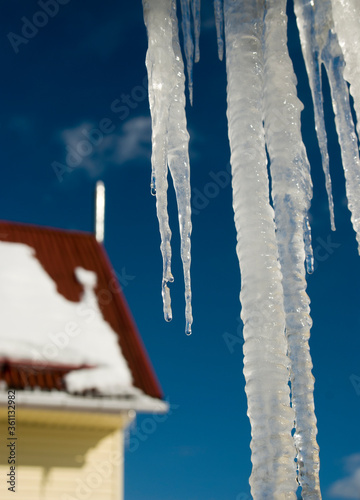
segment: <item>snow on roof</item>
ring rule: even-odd
[[[34,405],[34,398],[26,399],[26,391],[43,393],[41,405],[47,404],[46,394],[57,392],[59,397],[53,399],[55,405],[63,406],[66,397],[67,404],[94,407],[100,404],[101,408],[107,408],[106,400],[118,400],[113,409],[131,408],[137,411],[166,411],[168,404],[162,400],[162,392],[109,260],[103,247],[96,240],[93,234],[0,221],[0,312],[2,319],[2,327],[0,331],[0,382],[5,382],[7,386],[17,388],[30,405]],[[86,397],[87,404],[82,401],[83,397],[91,394],[103,400]]]
[[[48,392],[54,389],[61,392],[68,390],[102,396],[113,394],[115,398],[126,396],[127,401],[145,409],[144,394],[158,404],[163,395],[142,342],[111,264],[102,245],[97,242],[93,234],[4,221],[0,221],[0,240],[12,247],[2,246],[1,262],[0,310],[7,327],[0,330],[0,381],[4,380],[8,386],[20,390],[41,389]],[[44,329],[44,318],[48,318],[47,295],[51,297],[51,302],[62,305],[52,311],[52,331]],[[86,326],[93,321],[96,335],[89,335],[86,341],[81,341],[80,323]],[[38,273],[44,290],[35,305],[33,296],[39,292]],[[93,384],[92,377],[96,378],[97,390],[80,390]],[[21,336],[21,343],[11,338],[11,334]],[[29,261],[35,277],[30,277],[28,267]],[[124,364],[118,364],[117,355],[123,358]],[[73,316],[63,317],[64,311],[69,312]],[[90,337],[95,343],[91,350]],[[74,376],[75,369],[79,374]],[[24,318],[31,318],[31,322]]]
[[[54,390],[47,392],[38,389],[32,390],[17,391],[16,400],[22,407],[52,409],[56,410],[60,408],[63,410],[86,411],[110,413],[126,412],[132,410],[140,412],[159,413],[166,413],[169,409],[169,403],[146,395],[140,391],[132,397],[126,398],[120,398],[116,397],[108,398],[81,397],[67,393],[68,392]],[[0,406],[7,406],[8,402],[7,390],[0,391]]]
[[[0,357],[22,360],[63,363],[69,365],[89,365],[95,367],[73,371],[65,376],[67,390],[72,393],[94,388],[104,395],[129,394],[133,393],[132,375],[121,351],[116,334],[102,316],[94,290],[98,279],[95,273],[79,267],[75,269],[75,277],[83,287],[83,294],[79,303],[70,302],[57,292],[56,284],[45,271],[34,255],[34,249],[25,244],[0,242],[0,261],[7,264],[0,267],[0,300],[3,332],[0,339]]]

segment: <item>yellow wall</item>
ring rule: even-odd
[[[11,471],[8,463],[9,449],[6,445],[10,443],[7,425],[7,408],[0,408],[0,498],[22,500],[123,500],[123,428],[130,422],[127,415],[108,415],[92,413],[26,409],[16,406],[16,433],[17,439],[15,443],[16,460],[15,479],[16,484],[15,493],[8,491],[7,474]]]

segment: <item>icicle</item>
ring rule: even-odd
[[[195,45],[195,57],[194,59],[195,63],[199,62],[200,58],[200,48],[199,48],[200,30],[201,23],[200,16],[200,4],[201,4],[200,0],[192,0],[192,12],[194,23]]]
[[[360,137],[360,41],[359,37],[360,29],[359,0],[332,0],[332,7],[334,23],[340,46],[344,55],[346,65],[344,69],[344,76],[350,84],[350,91],[354,101],[354,106],[357,118],[357,127],[358,137]]]
[[[350,107],[348,87],[343,76],[344,62],[342,53],[336,37],[332,32],[329,32],[329,38],[322,54],[329,80],[335,116],[335,123],[341,149],[341,153],[346,183],[346,193],[348,201],[348,207],[351,213],[351,219],[353,227],[356,233],[356,237],[358,244],[358,250],[360,254],[360,167],[358,141],[356,135]]]
[[[331,229],[335,230],[334,208],[332,192],[332,187],[329,166],[329,160],[323,106],[321,71],[321,63],[320,56],[324,39],[326,32],[329,28],[324,24],[324,20],[315,21],[315,10],[314,3],[307,0],[294,0],[294,5],[301,43],[302,50],[308,76],[314,107],[315,124],[322,161],[323,170],[325,175],[326,188],[328,199],[330,215]]]
[[[307,215],[304,221],[304,233],[305,255],[305,259],[306,267],[308,274],[312,274],[314,271],[314,258],[312,246],[311,229],[309,220],[309,216]]]
[[[307,40],[303,43],[303,51],[305,46],[305,60],[309,59],[307,52],[311,49],[317,53],[314,63],[319,65],[323,63],[327,72],[331,90],[336,127],[339,139],[346,182],[346,191],[352,224],[357,236],[358,246],[360,254],[360,173],[359,150],[350,108],[348,88],[343,76],[344,66],[344,58],[335,33],[332,16],[332,6],[330,0],[318,0],[310,4],[306,4],[306,0],[295,0],[296,13],[298,17],[300,33],[303,42],[305,33],[304,26],[308,26],[305,32],[309,33],[309,25],[313,33],[311,42]]]
[[[244,324],[244,371],[249,415],[252,431],[251,447],[253,468],[250,480],[251,492],[254,499],[296,499],[295,447],[291,434],[295,415],[290,405],[288,379],[289,375],[282,288],[272,208],[269,203],[269,185],[267,173],[262,115],[263,71],[262,41],[264,9],[264,2],[260,0],[225,0],[225,19],[226,59],[228,82],[228,117],[233,181],[233,202],[237,235],[237,252],[241,270],[242,288],[240,296],[242,305],[242,317]]]
[[[221,61],[223,59],[224,47],[224,42],[223,38],[224,34],[224,21],[223,4],[223,0],[214,0],[214,4],[215,18],[217,38],[218,52],[218,56]]]
[[[173,39],[173,48],[175,56],[174,66],[174,70],[178,77],[172,91],[172,100],[170,106],[168,130],[168,161],[176,195],[179,218],[179,224],[181,240],[181,255],[183,266],[185,289],[185,314],[186,324],[185,331],[187,335],[191,335],[191,327],[193,320],[191,302],[191,280],[190,276],[191,250],[191,243],[190,238],[192,229],[191,218],[191,206],[190,167],[188,148],[189,140],[189,135],[187,129],[185,110],[185,88],[184,69],[179,42],[176,13],[175,7],[176,3],[174,0],[172,11]]]
[[[182,28],[184,43],[184,49],[186,58],[187,68],[188,85],[189,97],[191,106],[193,102],[193,70],[194,48],[193,39],[191,29],[190,6],[190,0],[180,0],[182,17]]]
[[[286,0],[267,0],[267,9],[265,21],[264,57],[265,61],[264,86],[264,117],[266,142],[270,158],[270,166],[272,182],[272,197],[274,204],[280,262],[283,279],[284,303],[289,354],[291,364],[290,375],[292,394],[292,405],[295,411],[295,432],[294,436],[299,472],[299,480],[304,498],[320,499],[319,470],[319,448],[316,441],[317,432],[313,393],[314,387],[314,379],[311,372],[312,366],[308,343],[312,322],[310,316],[310,301],[306,291],[304,236],[304,229],[308,223],[307,215],[312,194],[312,184],[309,165],[304,144],[302,143],[300,114],[303,107],[296,94],[296,79],[287,48],[287,29]]]
[[[167,209],[167,184],[168,164],[173,178],[179,211],[179,221],[181,236],[181,253],[184,267],[186,310],[186,333],[191,332],[192,317],[191,310],[190,266],[190,245],[191,221],[188,149],[189,138],[186,127],[184,85],[184,68],[179,48],[177,20],[175,10],[175,2],[171,0],[143,0],[144,19],[147,29],[149,45],[146,58],[149,84],[149,98],[152,122],[152,190],[156,189],[156,205],[161,237],[161,250],[163,258],[163,281],[162,288],[165,320],[170,321],[172,317],[170,295],[167,283],[174,281],[171,272],[171,237]]]

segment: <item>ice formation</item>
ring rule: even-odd
[[[324,32],[319,28],[315,29],[315,23],[318,22],[315,18],[315,6],[306,0],[294,0],[295,9],[305,63],[314,105],[314,112],[315,124],[325,177],[326,187],[329,204],[331,227],[335,231],[335,225],[331,178],[329,168],[329,160],[323,105],[321,66],[321,54],[323,47],[323,42],[327,37],[325,20],[323,16],[319,16],[320,26],[323,26]]]
[[[264,114],[265,138],[269,154],[272,183],[272,195],[275,213],[276,231],[282,275],[286,332],[290,362],[290,375],[292,398],[292,406],[295,412],[295,428],[294,439],[297,452],[297,461],[303,498],[320,498],[319,471],[319,450],[316,440],[317,431],[313,397],[314,379],[311,372],[312,366],[308,343],[311,325],[309,298],[306,293],[305,256],[304,240],[309,236],[307,215],[312,195],[312,184],[309,165],[304,144],[302,143],[300,113],[303,106],[297,97],[296,88],[296,79],[287,48],[287,35],[286,0],[268,0],[265,18],[264,43]],[[311,248],[311,243],[307,241],[307,246]]]
[[[224,23],[223,4],[222,0],[214,0],[214,4],[215,18],[217,38],[218,52],[218,56],[221,61],[223,59],[224,47],[224,39],[223,41],[224,33]]]
[[[296,498],[288,496],[296,491],[295,451],[291,431],[294,419],[293,411],[290,405],[287,348],[284,332],[285,322],[281,276],[275,232],[274,214],[269,202],[269,187],[263,125],[263,106],[260,97],[263,92],[264,65],[263,52],[263,19],[264,13],[261,2],[243,0],[238,3],[225,0],[225,26],[228,109],[227,113],[231,154],[233,201],[237,234],[237,250],[240,266],[242,286],[240,297],[242,308],[241,316],[244,324],[244,371],[248,404],[248,413],[252,427],[252,439],[251,443],[253,468],[250,480],[251,490],[261,498]],[[268,461],[270,455],[274,460]]]
[[[360,136],[360,46],[360,41],[359,37],[360,29],[359,4],[358,0],[332,0],[333,19],[340,46],[342,50],[346,64],[344,71],[344,76],[350,85],[350,91],[354,101],[354,106],[357,118],[357,128],[358,136]]]
[[[163,258],[163,281],[162,290],[164,306],[164,315],[167,322],[172,319],[169,284],[174,280],[171,271],[171,233],[167,211],[168,167],[172,177],[178,205],[181,242],[181,254],[184,271],[186,311],[186,333],[190,335],[192,322],[190,273],[190,242],[191,228],[190,187],[190,170],[188,148],[189,137],[186,124],[184,88],[185,84],[184,67],[180,50],[175,3],[170,0],[143,0],[144,18],[147,30],[149,43],[146,59],[149,83],[149,98],[152,121],[152,167],[151,190],[156,196],[156,205],[161,237],[161,250]]]
[[[303,499],[320,499],[319,468],[319,448],[316,441],[317,432],[313,393],[314,381],[308,341],[312,324],[306,286],[305,263],[309,273],[314,269],[308,213],[312,195],[310,168],[301,135],[301,105],[296,92],[296,79],[287,47],[286,0],[213,0],[219,59],[226,53],[228,115],[228,128],[231,151],[233,202],[242,286],[240,296],[244,326],[244,370],[252,437],[251,445],[253,466],[250,482],[253,499],[294,499],[300,483]],[[346,189],[351,218],[360,249],[360,174],[359,147],[351,112],[348,81],[357,118],[360,112],[360,6],[356,0],[293,0],[314,106],[315,123],[325,176],[332,230],[335,226],[322,93],[322,67],[326,71],[329,81],[346,182]],[[187,312],[191,313],[189,268],[190,260],[190,217],[188,138],[186,130],[183,63],[179,49],[175,0],[142,0],[149,41],[147,64],[149,79],[149,96],[153,127],[152,188],[156,182],[157,205],[164,261],[165,315],[169,312],[169,295],[166,283],[172,279],[170,268],[170,233],[166,208],[167,166],[173,176],[178,202],[186,285]],[[190,100],[192,96],[192,66],[198,55],[200,1],[181,0],[182,21]],[[271,196],[270,201],[266,149],[270,158]],[[195,46],[192,37],[191,10],[193,14]],[[185,187],[176,186],[179,177]]]
[[[359,97],[358,93],[359,55],[357,49],[360,43],[359,30],[359,4],[356,9],[355,0],[319,0],[312,2],[305,0],[294,0],[295,9],[303,53],[313,98],[315,115],[315,121],[326,180],[326,186],[328,193],[332,223],[332,228],[335,229],[327,147],[323,108],[321,80],[321,67],[324,66],[329,80],[334,111],[336,128],[339,140],[346,183],[346,193],[353,227],[355,231],[360,254],[360,172],[359,147],[351,112],[348,88],[345,77],[351,85],[356,111],[359,118]],[[332,12],[332,4],[335,9],[335,18],[339,31],[341,47],[334,23]],[[344,72],[345,65],[344,54],[348,63]]]

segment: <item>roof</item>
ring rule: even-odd
[[[32,249],[36,259],[51,280],[55,283],[57,294],[66,300],[66,304],[79,304],[89,288],[93,288],[94,298],[104,321],[116,335],[117,342],[125,362],[131,373],[132,385],[143,394],[158,399],[162,399],[162,392],[114,272],[103,246],[97,242],[93,234],[74,231],[70,231],[9,222],[0,222],[0,241],[10,243],[26,245]],[[0,355],[0,380],[4,380],[8,386],[20,389],[36,388],[65,391],[65,378],[74,373],[83,371],[87,378],[92,367],[92,363],[68,363],[61,361],[56,363],[50,362],[44,364],[26,358],[21,360],[9,355],[5,349]],[[91,280],[92,274],[86,271],[91,271],[96,277],[96,285],[87,284],[86,280]],[[22,245],[15,245],[10,248],[22,250]],[[86,274],[83,282],[79,271]],[[17,294],[13,293],[14,301],[18,300]],[[7,266],[3,261],[0,265]],[[21,310],[21,303],[17,306]]]

